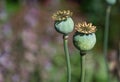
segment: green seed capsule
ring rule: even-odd
[[[91,50],[94,46],[96,42],[96,37],[94,33],[89,34],[85,34],[76,32],[74,36],[73,37],[73,42],[76,48],[82,51],[86,51]]]
[[[106,0],[107,3],[111,5],[114,5],[116,2],[116,0]]]
[[[60,33],[64,34],[68,34],[73,31],[74,27],[74,23],[72,19],[73,18],[68,17],[66,20],[62,21],[56,21],[55,23],[55,27],[56,31],[58,31]]]

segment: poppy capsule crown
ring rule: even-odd
[[[53,14],[52,18],[54,19],[52,20],[59,21],[63,21],[67,19],[67,18],[72,16],[73,13],[69,10],[61,10],[57,11],[57,12]]]
[[[88,24],[85,22],[80,23],[76,24],[75,30],[78,32],[86,34],[88,34],[96,32],[96,26],[93,26],[92,23],[88,23]]]

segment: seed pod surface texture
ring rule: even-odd
[[[96,42],[96,37],[94,33],[88,34],[84,34],[76,33],[73,37],[73,42],[76,48],[83,51],[91,50],[94,46]]]
[[[56,21],[55,23],[55,27],[56,31],[58,31],[60,33],[64,34],[68,34],[73,31],[74,27],[74,23],[72,19],[70,17],[65,20],[63,21]]]

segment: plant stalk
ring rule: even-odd
[[[67,68],[67,82],[71,82],[71,71],[70,58],[68,48],[68,39],[67,41],[68,37],[67,35],[63,35],[64,47],[65,54],[66,58]]]
[[[81,57],[81,62],[80,60],[81,64],[81,79],[80,77],[81,81],[81,82],[85,82],[85,54],[87,53],[81,53],[83,52],[80,53]]]
[[[111,9],[111,5],[109,5],[106,10],[106,13],[105,24],[104,37],[104,50],[103,50],[105,62],[107,71],[108,81],[109,82],[110,82],[109,68],[107,57],[108,45],[108,39],[109,35],[108,37],[109,33],[109,25],[110,15]]]

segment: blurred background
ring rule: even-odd
[[[56,32],[54,28],[54,22],[51,17],[53,13],[60,9],[60,10],[67,9],[68,9],[74,12],[73,17],[73,21],[74,19],[75,23],[83,21],[91,22],[95,25],[97,26],[97,30],[96,34],[97,38],[97,42],[95,46],[91,51],[87,53],[86,58],[86,73],[85,82],[106,82],[107,80],[107,75],[105,66],[105,62],[103,54],[103,39],[105,24],[105,19],[106,7],[108,6],[105,1],[106,0],[0,0],[0,82],[66,82],[66,64],[64,52],[63,47],[62,35]],[[112,82],[120,82],[120,0],[118,0],[116,4],[112,7],[111,13],[110,22],[108,49],[108,53],[107,57],[108,59],[109,71]],[[80,57],[79,52],[73,45],[72,40],[73,32],[69,36],[69,48],[71,60],[72,74],[72,82],[80,82]]]

